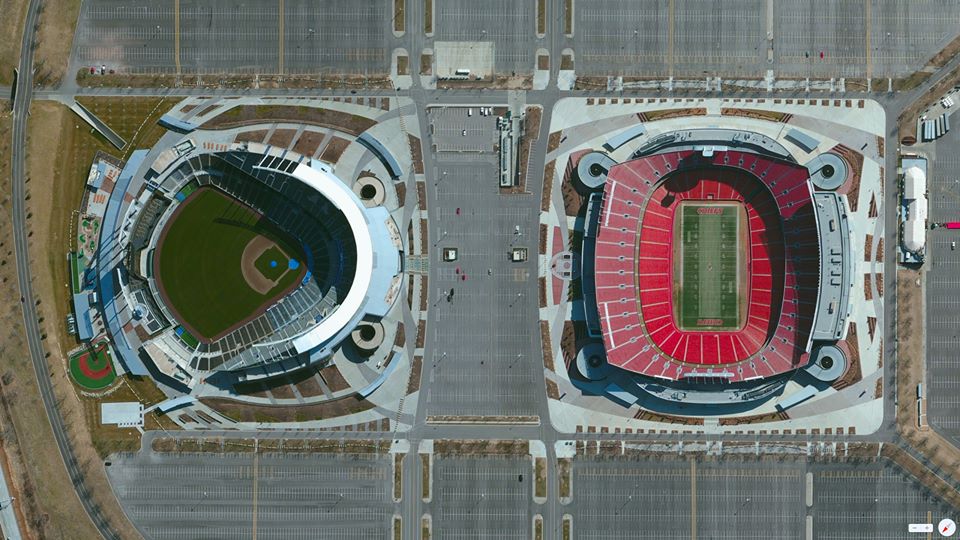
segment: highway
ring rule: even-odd
[[[25,331],[36,378],[57,446],[71,481],[82,505],[102,536],[108,540],[119,539],[89,495],[78,463],[66,432],[63,418],[59,410],[46,363],[33,290],[29,255],[25,197],[27,124],[33,88],[33,63],[35,35],[41,4],[41,0],[31,0],[23,33],[15,102],[13,108],[13,120],[11,162],[13,211],[12,216],[18,279]]]

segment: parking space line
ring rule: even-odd
[[[868,0],[865,3],[865,47],[866,69],[866,78],[869,80],[872,76],[872,53],[871,48],[872,6],[872,1]]]
[[[690,495],[691,503],[691,510],[690,514],[691,526],[691,540],[696,540],[697,536],[697,487],[696,483],[697,479],[696,464],[696,460],[691,458],[690,463],[691,493]],[[671,0],[671,12],[672,8],[673,0]]]
[[[175,63],[177,76],[181,75],[180,50],[180,0],[175,0],[174,3],[174,48]]]
[[[279,45],[278,68],[278,73],[282,75],[284,72],[284,44],[285,40],[284,27],[284,0],[279,0]]]
[[[674,70],[675,53],[674,50],[675,46],[674,42],[675,38],[675,0],[669,0],[668,15],[668,76],[673,78]]]

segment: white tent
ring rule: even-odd
[[[919,199],[923,197],[926,191],[926,176],[923,170],[916,166],[912,166],[907,169],[904,174],[904,199],[908,200],[915,199]]]

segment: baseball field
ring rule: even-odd
[[[290,259],[304,260],[299,244],[251,208],[213,188],[204,187],[191,194],[177,209],[161,234],[154,259],[154,271],[162,294],[181,322],[192,334],[203,340],[215,339],[240,323],[260,313],[289,290],[303,277],[305,265],[290,264]],[[252,253],[248,246],[252,243],[267,247]]]
[[[683,330],[734,330],[740,327],[742,298],[745,288],[741,284],[745,270],[745,257],[742,242],[744,222],[741,205],[734,203],[712,203],[704,201],[682,202],[678,213],[680,241],[675,243],[674,256],[680,270],[673,275],[679,276],[677,305],[678,321]]]

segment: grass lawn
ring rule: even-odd
[[[288,259],[278,247],[274,246],[264,251],[256,260],[254,265],[261,273],[265,277],[273,281],[277,280],[288,269]]]
[[[735,204],[687,202],[680,205],[678,214],[681,238],[679,243],[680,249],[681,280],[679,313],[681,326],[686,329],[720,329],[737,328],[739,324],[739,273],[742,259],[739,242],[740,208]]]
[[[71,376],[81,386],[89,390],[99,390],[110,386],[116,378],[107,348],[103,345],[92,351],[85,351],[71,356],[69,364]]]
[[[275,287],[266,294],[260,294],[249,287],[241,272],[241,259],[244,248],[255,236],[262,235],[278,243],[288,253],[300,254],[291,247],[295,243],[285,241],[283,234],[247,206],[211,188],[202,188],[185,201],[161,238],[157,253],[159,271],[157,276],[173,308],[181,319],[198,338],[211,338],[220,334],[235,324],[252,315],[270,303],[299,277],[299,272],[288,272]]]

